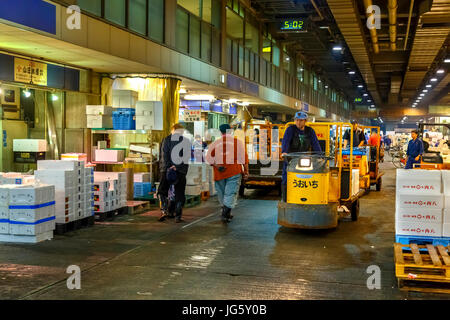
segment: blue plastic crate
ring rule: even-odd
[[[137,198],[141,197],[148,196],[152,189],[152,184],[149,182],[135,182],[134,185],[134,197]]]
[[[131,108],[116,108],[113,112],[113,129],[116,130],[135,130],[136,126],[135,115],[135,109]]]
[[[411,245],[409,244],[415,243],[419,245],[423,245],[430,244],[434,246],[441,245],[446,246],[450,245],[450,237],[434,237],[416,236],[400,235],[396,235],[396,242],[399,243],[406,245]]]
[[[353,151],[353,156],[360,156],[365,155],[367,154],[366,149],[356,149],[356,147]],[[342,155],[350,155],[350,149],[343,149],[342,151]]]

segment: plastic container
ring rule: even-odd
[[[115,108],[113,112],[113,129],[116,130],[136,130],[135,109],[131,108],[130,108]]]
[[[135,182],[134,185],[134,197],[137,198],[141,197],[148,196],[152,189],[152,184],[149,182]]]

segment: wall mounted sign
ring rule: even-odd
[[[19,58],[15,57],[14,60],[14,81],[34,84],[38,85],[47,86],[47,64],[29,60]]]
[[[201,110],[185,110],[184,113],[184,121],[186,122],[190,122],[201,121]]]

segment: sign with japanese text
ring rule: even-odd
[[[184,113],[184,121],[187,122],[201,121],[201,110],[185,110]]]
[[[14,80],[19,82],[30,83],[38,85],[47,86],[47,64],[29,60],[19,58],[15,57],[14,60]]]

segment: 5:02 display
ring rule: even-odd
[[[304,21],[299,19],[291,19],[287,20],[283,20],[281,23],[281,30],[303,30],[304,26]]]

